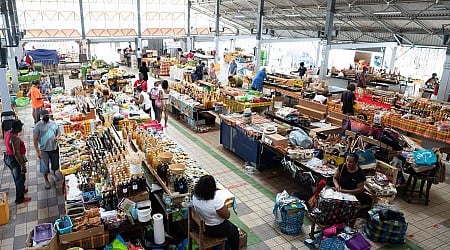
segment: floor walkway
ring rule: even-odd
[[[170,115],[169,125],[165,132],[172,138],[206,169],[231,191],[236,195],[238,204],[237,215],[232,214],[232,221],[249,233],[249,249],[308,249],[303,243],[309,232],[309,224],[306,219],[301,234],[295,237],[282,234],[274,223],[272,212],[275,195],[285,189],[290,193],[301,189],[300,184],[295,182],[290,176],[281,169],[268,170],[261,173],[247,173],[244,168],[244,162],[239,158],[222,147],[219,143],[219,131],[197,134]],[[0,226],[0,249],[23,249],[27,234],[37,223],[52,222],[64,213],[64,199],[59,185],[49,190],[44,189],[43,178],[38,171],[37,157],[32,145],[32,127],[31,108],[18,108],[19,118],[25,123],[23,137],[27,145],[29,164],[27,176],[27,184],[32,201],[18,206],[14,205],[14,196],[15,188],[11,173],[0,160],[0,191],[8,193],[11,219],[9,224]],[[450,201],[449,182],[432,186],[431,193],[431,201],[429,206],[409,204],[398,197],[395,201],[409,222],[407,243],[403,245],[391,246],[374,244],[374,249],[448,249],[450,242]],[[79,84],[79,80],[69,80],[66,75],[66,86],[70,87]],[[0,142],[0,149],[4,151],[4,145]]]

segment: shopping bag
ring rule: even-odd
[[[282,233],[290,235],[297,235],[300,233],[303,222],[304,214],[306,206],[302,203],[304,202],[295,197],[289,195],[285,189],[282,193],[277,194],[274,206],[273,212],[276,221]]]
[[[351,120],[351,131],[362,134],[363,135],[368,135],[371,129],[371,124],[366,121],[365,120],[362,116],[357,116],[359,117],[353,118]]]
[[[384,242],[393,243],[404,243],[405,239],[405,235],[407,230],[408,224],[405,219],[401,213],[392,219],[383,217],[381,212],[382,210],[377,208],[373,208],[368,212],[369,216],[367,222],[364,232],[370,240],[377,242],[386,243]]]
[[[353,237],[345,241],[347,247],[351,250],[367,250],[371,249],[372,246],[371,245],[364,236],[360,233],[356,233]]]

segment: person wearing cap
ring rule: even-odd
[[[32,108],[32,113],[35,125],[40,119],[40,114],[44,105],[44,100],[45,98],[40,91],[40,87],[41,83],[39,80],[35,80],[32,82],[32,86],[28,92],[28,96],[31,100]]]
[[[18,204],[29,201],[32,199],[23,195],[28,191],[25,187],[25,183],[26,163],[27,162],[26,155],[26,148],[23,140],[17,135],[22,131],[23,127],[23,123],[19,120],[13,120],[11,125],[11,129],[5,133],[4,138],[5,147],[4,158],[4,162],[7,167],[11,170],[15,184],[16,188],[16,198],[15,203]]]
[[[40,171],[43,175],[45,180],[45,188],[50,189],[49,177],[53,179],[53,181],[57,181],[60,179],[55,175],[55,171],[59,169],[59,152],[57,140],[58,140],[60,134],[58,125],[52,120],[50,120],[50,115],[48,110],[42,110],[41,115],[42,120],[35,124],[33,131],[33,139],[34,145],[37,155],[40,160]]]

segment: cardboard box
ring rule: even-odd
[[[57,250],[59,249],[59,245],[58,236],[56,233],[54,236],[49,242],[48,245],[44,246],[36,247],[32,247],[32,245],[34,234],[34,230],[32,230],[28,235],[26,242],[26,249],[29,250]]]
[[[273,134],[269,135],[264,135],[262,139],[263,142],[274,147],[279,146],[283,147],[287,147],[288,143],[288,139],[285,137],[279,134]]]
[[[100,226],[94,227],[89,229],[76,232],[73,232],[61,235],[59,237],[61,244],[70,244],[71,242],[79,240],[93,236],[100,235],[105,233],[104,226],[102,225]]]
[[[8,224],[9,222],[9,211],[8,198],[5,192],[1,192],[3,193],[0,193],[1,198],[0,205],[0,225]]]

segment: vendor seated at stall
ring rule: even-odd
[[[231,87],[235,87],[239,88],[242,87],[243,83],[243,82],[242,78],[238,77],[239,76],[234,76],[230,75],[229,77],[228,75],[228,85]]]
[[[149,94],[145,91],[143,90],[142,86],[137,86],[136,89],[136,95],[134,98],[134,100],[135,104],[139,105],[140,109],[141,107],[145,113],[150,114],[151,114],[151,109],[152,105]]]
[[[263,88],[263,82],[267,77],[266,69],[267,68],[263,67],[262,68],[256,75],[253,79],[251,88],[260,92],[262,92]]]
[[[354,153],[349,153],[343,166],[339,167],[334,176],[333,181],[336,191],[344,193],[351,194],[355,195],[362,205],[371,205],[371,198],[364,194],[364,187],[366,179],[365,173],[361,168],[356,165],[359,159],[358,155]]]
[[[193,81],[202,80],[203,80],[203,76],[205,65],[205,64],[206,63],[199,61],[196,67],[195,71],[191,76]]]
[[[205,175],[200,178],[194,188],[194,193],[192,203],[195,210],[205,221],[206,229],[205,234],[212,237],[227,237],[231,250],[239,250],[239,235],[238,228],[228,220],[230,218],[230,214],[224,198],[219,197],[216,193],[217,189],[214,177],[210,175]]]

